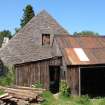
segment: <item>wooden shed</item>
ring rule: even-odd
[[[66,74],[66,79],[68,84],[71,88],[71,91],[73,95],[88,95],[93,97],[96,96],[105,96],[105,37],[103,36],[56,36],[56,42],[59,44],[61,51],[63,59],[64,60],[67,67]]]
[[[28,86],[32,86],[32,84],[39,82],[43,83],[44,86],[43,87],[47,89],[49,89],[53,92],[57,92],[59,89],[60,71],[62,63],[62,59],[61,54],[58,48],[58,45],[54,44],[56,45],[52,46],[54,40],[54,36],[58,34],[65,35],[69,34],[68,33],[64,28],[57,23],[55,19],[54,19],[45,11],[43,11],[41,12],[30,20],[29,23],[28,23],[11,39],[7,45],[0,50],[0,56],[4,63],[10,65],[14,65],[16,69],[16,85]],[[55,84],[54,86],[52,85]]]
[[[85,95],[87,94],[91,96],[105,96],[105,87],[104,83],[105,79],[105,37],[103,36],[75,36],[69,35],[69,33],[50,16],[46,11],[43,11],[31,19],[28,24],[19,31],[9,42],[5,47],[1,48],[0,52],[0,56],[4,64],[13,65],[15,66],[16,70],[16,85],[29,86],[38,82],[42,82],[44,88],[48,89],[55,93],[59,91],[59,83],[62,79],[66,81],[71,90],[72,95]]]
[[[58,81],[57,88],[55,88],[55,90],[54,89],[50,91],[54,91],[56,92],[59,91],[59,87],[60,75],[60,67],[62,64],[62,62],[61,57],[55,57],[53,58],[41,60],[35,62],[31,62],[22,64],[19,64],[15,65],[16,69],[16,85],[25,86],[32,86],[34,84],[39,82],[43,84],[43,88],[48,89],[48,90],[51,89],[51,82],[56,81]]]

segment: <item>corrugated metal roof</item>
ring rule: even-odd
[[[105,64],[105,37],[103,36],[69,36],[71,35],[65,36],[58,36],[60,35],[56,36],[56,39],[60,47],[62,54],[64,57],[67,65],[85,65],[89,64],[87,65],[94,64]],[[88,57],[89,61],[81,61],[78,56],[74,50],[74,48],[81,48],[86,55]]]

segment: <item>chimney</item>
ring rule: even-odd
[[[9,38],[8,37],[4,37],[3,44],[2,42],[2,47],[6,46],[9,41]]]

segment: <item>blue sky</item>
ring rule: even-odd
[[[71,34],[76,31],[77,32],[84,30],[89,30],[97,32],[103,35],[105,35],[105,0],[1,0],[0,3],[0,30],[7,29],[11,30],[13,32],[16,27],[19,27],[20,23],[20,18],[21,18],[23,13],[23,9],[27,4],[31,4],[33,7],[36,13],[36,14],[40,11],[44,9],[48,11],[62,26],[68,30]]]

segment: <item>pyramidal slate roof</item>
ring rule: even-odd
[[[60,34],[60,35],[64,34],[62,35],[66,34],[67,36],[68,32],[59,24],[58,23],[49,13],[44,10],[42,11],[38,14],[38,15],[33,17],[28,23],[29,24],[25,24],[27,25],[20,31],[18,32],[23,34],[24,32],[25,34],[28,33],[29,35],[29,31],[31,35],[32,33],[33,32],[37,29],[38,30],[42,33],[46,32],[51,33],[52,32],[54,34]]]
[[[6,46],[0,49],[0,56],[2,61],[7,64],[18,64],[27,62],[36,61],[44,59],[52,58],[53,57],[58,55],[52,54],[52,49],[50,47],[46,47],[42,46],[42,33],[48,33],[52,35],[61,34],[66,35],[69,33],[57,23],[56,20],[51,17],[46,11],[43,11],[38,14],[38,15],[34,17],[19,31],[9,42]]]

